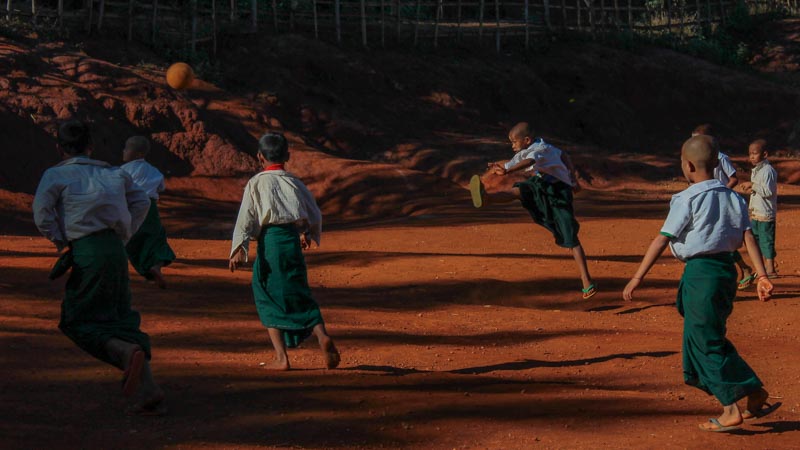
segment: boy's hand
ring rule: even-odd
[[[576,181],[573,182],[575,183],[572,188],[573,194],[575,194],[579,193],[582,189],[582,188],[578,182]]]
[[[751,194],[752,192],[752,183],[748,182],[738,184],[742,193],[747,194]]]
[[[492,171],[495,175],[504,176],[509,172],[503,167],[501,166],[495,166]]]
[[[305,250],[311,248],[311,241],[307,233],[301,233],[300,236],[300,244],[302,249]]]
[[[629,301],[633,300],[633,294],[635,290],[639,286],[641,282],[641,278],[633,277],[628,283],[625,288],[623,292],[623,296],[624,300]]]
[[[771,299],[774,286],[766,275],[759,277],[757,283],[757,290],[758,296],[761,301],[765,302]]]
[[[243,250],[240,246],[229,260],[229,268],[231,272],[235,271],[237,267],[245,263],[245,255]]]

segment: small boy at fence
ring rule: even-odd
[[[136,184],[147,193],[150,200],[150,205],[147,216],[143,224],[126,245],[126,249],[130,261],[137,272],[148,280],[153,280],[162,289],[167,287],[160,268],[170,265],[175,260],[175,256],[166,239],[166,232],[161,222],[157,205],[159,194],[165,190],[164,177],[161,172],[145,160],[150,150],[150,143],[148,139],[142,136],[133,136],[127,140],[123,152],[123,164],[120,168],[129,174]]]
[[[338,367],[340,356],[332,340],[327,333],[319,307],[311,295],[303,250],[310,248],[311,239],[319,245],[321,230],[321,213],[312,195],[302,181],[283,169],[290,157],[287,140],[280,133],[266,133],[259,141],[258,159],[264,170],[250,179],[246,186],[234,231],[229,266],[232,272],[248,259],[248,249],[251,238],[257,240],[257,253],[253,267],[252,286],[258,313],[262,323],[267,329],[276,353],[276,360],[266,367],[275,370],[288,370],[290,366],[286,349],[297,346],[312,333],[317,337],[327,369]]]
[[[589,272],[584,251],[578,238],[579,224],[575,218],[573,210],[573,191],[579,191],[575,170],[569,157],[565,152],[539,138],[535,139],[528,123],[522,122],[515,125],[510,131],[508,136],[515,154],[511,160],[489,163],[489,172],[502,176],[522,170],[533,171],[534,175],[524,181],[516,183],[510,192],[486,193],[480,176],[474,175],[470,182],[470,190],[474,206],[478,208],[490,203],[508,203],[519,200],[528,211],[534,222],[548,229],[553,235],[558,246],[570,249],[578,267],[582,283],[582,299],[589,299],[598,292]]]
[[[716,140],[709,136],[695,136],[686,141],[682,147],[681,165],[684,175],[692,186],[673,196],[670,205],[670,210],[660,233],[651,243],[639,268],[624,289],[623,296],[625,300],[632,300],[633,294],[668,244],[675,257],[687,264],[678,287],[677,302],[678,311],[684,318],[682,353],[684,382],[715,396],[723,406],[722,415],[699,425],[701,430],[714,432],[729,431],[739,428],[743,421],[763,417],[777,409],[781,403],[767,404],[769,396],[761,381],[726,337],[726,322],[732,311],[736,290],[736,274],[732,254],[744,242],[758,274],[758,297],[763,301],[770,299],[773,287],[767,276],[756,241],[751,230],[744,199],[714,178],[714,168],[718,165]],[[746,410],[742,413],[736,403],[743,398],[747,399]]]

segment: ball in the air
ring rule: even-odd
[[[166,76],[167,84],[172,88],[178,90],[186,89],[191,85],[194,79],[194,73],[191,67],[185,63],[179,62],[171,65],[166,72]]]

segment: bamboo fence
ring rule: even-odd
[[[29,21],[38,27],[47,27],[62,32],[79,30],[91,33],[123,33],[128,39],[163,45],[180,45],[194,52],[199,45],[204,45],[216,54],[219,36],[247,33],[300,33],[331,41],[356,43],[364,47],[382,47],[389,44],[417,46],[426,43],[435,47],[469,40],[481,44],[492,42],[498,51],[505,45],[530,47],[534,35],[575,32],[595,34],[625,31],[650,35],[657,34],[684,37],[696,34],[699,29],[724,24],[734,13],[761,14],[775,12],[793,15],[800,15],[800,0],[127,0],[5,0],[5,14],[0,13],[0,26],[4,26],[1,19]]]

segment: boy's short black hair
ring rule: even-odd
[[[289,156],[288,143],[283,134],[270,132],[263,135],[259,141],[259,151],[266,160],[278,163],[286,162]]]
[[[71,155],[75,155],[85,153],[88,148],[90,140],[89,128],[82,122],[74,119],[63,123],[59,127],[57,135],[57,142],[61,150]]]

